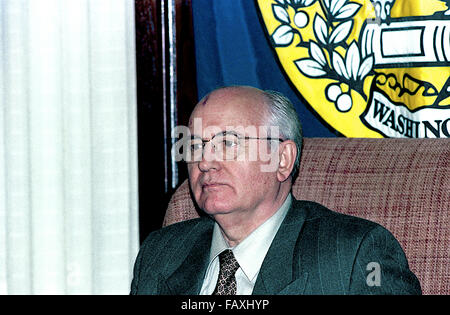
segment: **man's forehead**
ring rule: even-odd
[[[220,90],[215,91],[204,97],[195,107],[189,121],[189,127],[194,123],[195,118],[202,118],[205,124],[222,125],[228,124],[251,125],[260,124],[262,120],[265,120],[267,109],[266,111],[265,99],[258,89],[236,88],[224,88]]]
[[[209,105],[243,103],[245,103],[254,106],[262,106],[264,102],[265,96],[263,91],[256,88],[245,86],[234,86],[230,87],[226,87],[215,90],[206,95],[196,106],[203,107],[208,107]]]
[[[261,113],[257,113],[254,115],[249,115],[247,118],[244,114],[237,116],[225,116],[220,114],[216,117],[206,116],[199,115],[191,116],[188,127],[191,131],[206,130],[215,130],[216,132],[225,131],[234,131],[238,132],[256,129],[262,129],[268,127],[268,120]]]
[[[198,118],[194,118],[193,123],[189,126],[190,134],[195,137],[198,138],[210,139],[215,136],[221,134],[234,134],[239,136],[260,137],[266,137],[271,133],[278,134],[278,128],[273,126],[269,126],[263,123],[257,124],[229,124],[225,125],[213,124],[205,124],[202,118],[196,117]]]
[[[210,94],[206,95],[200,102],[200,103],[202,106],[206,106],[209,98],[210,96]]]

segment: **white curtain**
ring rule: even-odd
[[[0,294],[129,294],[133,263],[138,249],[137,173],[134,10],[134,0],[0,0]]]

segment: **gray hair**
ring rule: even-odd
[[[293,169],[291,173],[293,180],[296,176],[300,165],[300,158],[303,140],[302,127],[296,111],[291,101],[285,96],[278,92],[270,90],[264,90],[264,95],[268,101],[267,103],[269,112],[269,125],[279,127],[280,136],[286,140],[291,140],[296,144],[297,150],[297,154]]]

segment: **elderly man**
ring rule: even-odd
[[[186,158],[192,195],[198,206],[206,215],[200,218],[175,224],[151,233],[143,244],[136,261],[131,289],[132,294],[324,294],[421,294],[420,285],[414,274],[409,270],[407,261],[399,244],[389,232],[378,224],[358,218],[339,214],[313,202],[295,200],[291,193],[292,182],[298,168],[302,142],[301,127],[292,103],[279,93],[243,86],[222,88],[212,92],[198,103],[190,117],[189,128],[191,136],[187,142]]]

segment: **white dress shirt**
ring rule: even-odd
[[[215,222],[212,239],[209,263],[200,293],[200,295],[211,295],[215,288],[219,273],[220,265],[218,256],[224,249],[231,249],[240,267],[236,272],[237,295],[251,295],[261,266],[269,248],[274,238],[292,203],[292,196],[289,194],[282,206],[268,219],[237,245],[233,248],[230,248],[227,242],[224,238],[219,225]]]

